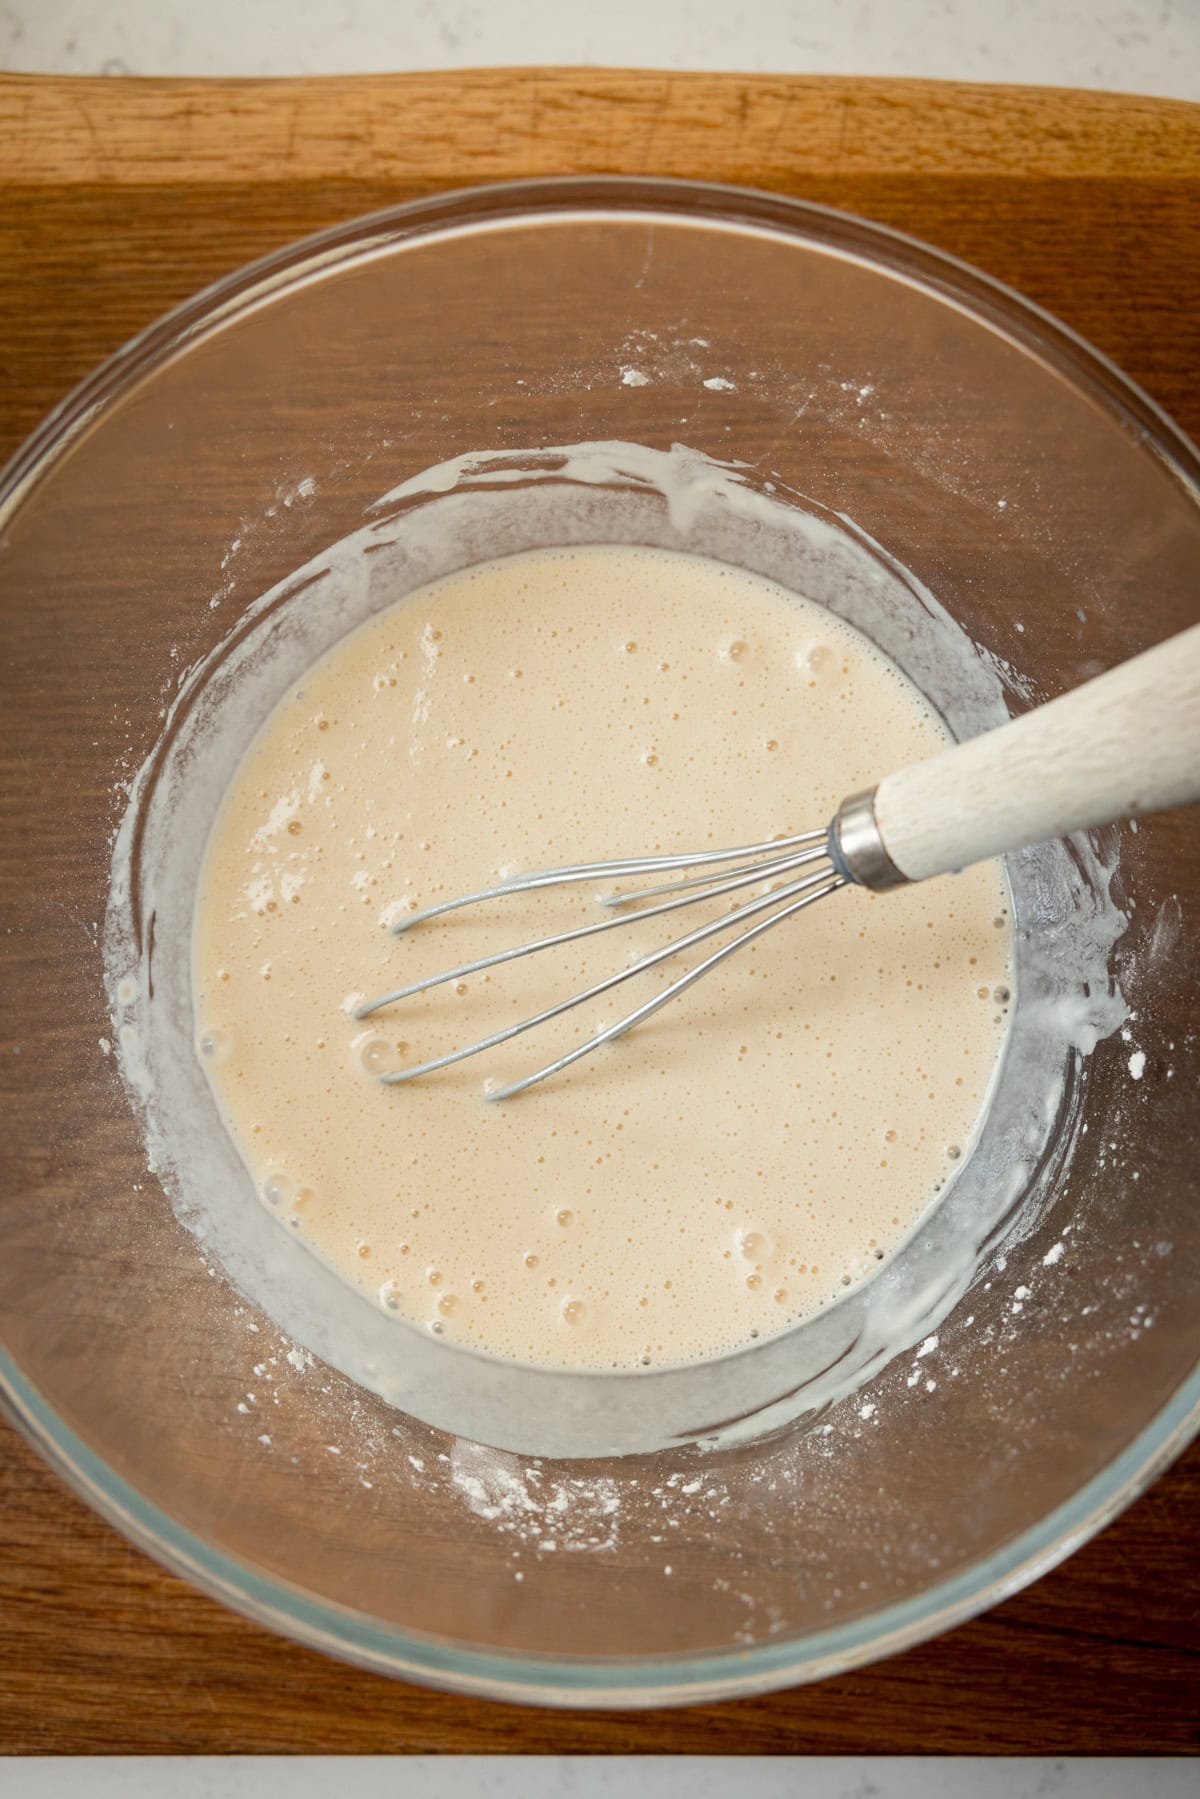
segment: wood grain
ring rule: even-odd
[[[6,181],[50,188],[98,181],[118,187],[226,182],[416,181],[435,186],[572,172],[640,174],[785,185],[809,175],[997,175],[1116,178],[1128,175],[1132,150],[1144,175],[1177,180],[1200,155],[1198,109],[1186,103],[1056,89],[1020,89],[936,82],[549,69],[240,81],[5,78],[0,88],[0,130],[6,142]]]
[[[1196,436],[1200,425],[1200,108],[1103,95],[897,82],[552,70],[271,82],[119,82],[0,77],[0,455],[13,449],[51,405],[100,359],[168,307],[242,262],[335,221],[446,186],[551,173],[652,173],[748,183],[847,208],[916,234],[1010,282],[1094,340]],[[222,1751],[954,1751],[1106,1753],[1195,1750],[1200,1643],[1200,1449],[1195,1448],[1114,1527],[1033,1588],[943,1640],[815,1688],[679,1713],[579,1714],[527,1711],[427,1693],[342,1666],[273,1638],[158,1570],[71,1496],[10,1431],[0,1433],[0,1746],[11,1752]]]

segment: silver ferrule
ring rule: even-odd
[[[876,820],[874,802],[877,788],[849,796],[839,807],[829,831],[829,853],[837,869],[848,881],[878,892],[908,883],[908,879],[893,862],[885,846]]]

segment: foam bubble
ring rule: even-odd
[[[199,1036],[198,1045],[200,1054],[211,1063],[216,1064],[226,1060],[232,1052],[233,1040],[230,1033],[217,1026],[210,1026]]]
[[[298,1184],[285,1170],[274,1170],[267,1175],[262,1184],[262,1196],[266,1203],[273,1208],[280,1209],[291,1206],[298,1196]]]

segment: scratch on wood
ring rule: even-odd
[[[765,152],[765,161],[769,164],[775,160],[775,153],[780,148],[781,140],[784,136],[794,104],[794,95],[788,94],[784,100],[782,110]]]
[[[531,150],[536,150],[539,142],[542,112],[542,101],[540,85],[535,71],[531,76],[529,85],[530,93],[530,109],[529,132]]]
[[[672,110],[673,100],[673,84],[669,77],[665,83],[657,92],[646,141],[643,147],[640,160],[640,168],[644,171],[651,171],[651,152],[660,126]]]
[[[285,161],[290,168],[293,162],[302,105],[302,101],[298,101],[289,107],[287,116],[286,135],[284,153]]]
[[[840,116],[838,136],[834,159],[834,171],[835,176],[841,173],[844,161],[850,120],[851,102],[848,98],[843,98],[840,107]]]

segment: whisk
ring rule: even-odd
[[[668,881],[600,897],[609,917],[467,962],[392,990],[357,1007],[358,1020],[443,983],[461,980],[513,960],[768,883],[769,888],[588,987],[507,1028],[427,1061],[379,1076],[387,1084],[405,1083],[496,1047],[714,938],[737,932],[638,1007],[520,1080],[484,1090],[489,1099],[502,1100],[523,1092],[632,1030],[776,925],[851,884],[878,892],[962,869],[980,861],[1078,830],[1200,799],[1200,624],[1057,699],[931,758],[888,775],[873,788],[846,798],[827,827],[741,847],[578,863],[523,876],[433,905],[398,922],[392,929],[404,932],[454,910],[534,890],[668,874]]]

